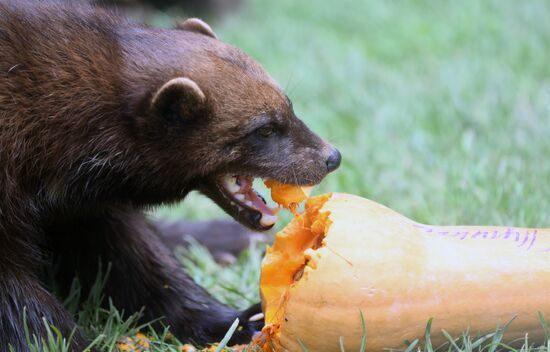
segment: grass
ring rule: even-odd
[[[286,89],[293,101],[297,114],[318,133],[339,147],[345,157],[340,170],[329,176],[316,192],[336,191],[347,192],[376,200],[420,222],[439,224],[484,224],[541,227],[550,225],[550,163],[546,160],[550,155],[550,4],[543,0],[523,1],[504,0],[422,1],[340,1],[250,0],[239,12],[212,24],[221,38],[243,49],[260,62]],[[233,267],[219,268],[200,247],[194,246],[189,253],[194,260],[184,260],[194,278],[220,299],[238,307],[243,307],[258,299],[257,286],[259,251],[254,248]],[[138,331],[134,318],[124,318],[113,308],[107,311],[97,310],[93,300],[80,321],[90,336],[98,336],[97,346],[103,351],[112,351],[118,338]],[[467,334],[452,339],[437,351],[492,352],[498,349],[514,351],[550,351],[550,340],[546,346],[532,346],[527,339],[514,348],[502,344],[501,329],[488,338]],[[194,219],[224,216],[221,210],[199,195],[193,195],[183,206],[158,210],[159,215]],[[152,351],[174,351],[177,345],[168,333],[156,337]],[[409,344],[409,350],[434,351],[436,347],[417,341]],[[151,22],[167,26],[168,15],[158,14]]]

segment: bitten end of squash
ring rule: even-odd
[[[302,280],[307,280],[308,270],[315,270],[321,257],[318,249],[324,247],[324,238],[332,223],[329,211],[322,211],[322,207],[330,198],[333,194],[327,194],[311,198],[306,201],[304,212],[295,216],[291,223],[277,234],[273,245],[268,250],[262,264],[262,272],[260,282],[260,287],[265,317],[266,327],[262,330],[263,336],[258,344],[266,351],[277,349],[280,330],[285,321],[285,307],[289,297],[292,293],[292,288]]]

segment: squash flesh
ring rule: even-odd
[[[305,187],[289,184],[284,184],[274,180],[267,180],[263,183],[271,190],[271,196],[272,200],[284,208],[292,211],[296,216],[296,212],[298,205],[308,198],[311,191],[312,187]]]
[[[447,227],[422,225],[371,201],[350,195],[336,194],[308,199],[305,213],[297,217],[278,235],[264,262],[270,263],[271,271],[265,271],[262,264],[261,291],[265,310],[269,346],[265,349],[301,351],[298,339],[311,351],[339,351],[339,337],[343,336],[347,350],[358,350],[362,336],[360,310],[367,324],[367,351],[378,351],[384,348],[403,348],[405,339],[412,340],[422,336],[428,319],[434,317],[433,329],[434,345],[444,341],[440,331],[444,328],[456,337],[469,327],[472,332],[488,333],[517,315],[506,336],[510,338],[520,337],[529,331],[530,341],[542,340],[544,335],[537,316],[538,310],[550,318],[550,305],[548,297],[550,290],[550,232],[545,229],[525,229],[494,227]],[[302,276],[296,282],[293,275],[308,253],[316,265],[306,265]],[[313,224],[319,228],[317,234],[324,231],[322,245],[312,251]],[[292,252],[292,266],[285,269],[286,251]],[[321,208],[308,212],[308,204],[322,203]],[[272,280],[277,270],[282,277]],[[314,217],[327,216],[317,223]]]

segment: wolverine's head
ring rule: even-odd
[[[185,21],[177,30],[161,32],[159,40],[170,41],[173,49],[169,60],[159,58],[166,53],[158,52],[158,78],[153,89],[146,87],[136,120],[136,128],[150,157],[154,157],[159,179],[150,181],[169,183],[165,189],[173,193],[179,188],[200,190],[241,223],[256,230],[266,230],[273,226],[276,219],[272,211],[252,187],[253,178],[275,179],[280,182],[301,185],[315,185],[339,166],[341,159],[339,151],[315,134],[295,115],[291,102],[276,82],[253,60],[241,51],[218,40],[208,25],[196,19]],[[164,189],[156,183],[155,189]]]

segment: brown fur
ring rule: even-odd
[[[255,328],[245,318],[256,311],[237,312],[217,302],[191,280],[159,241],[153,228],[142,213],[143,207],[181,200],[192,189],[201,190],[245,225],[255,228],[257,213],[244,214],[226,201],[219,192],[214,181],[224,173],[248,174],[302,184],[317,183],[339,164],[339,154],[308,129],[294,114],[288,98],[258,64],[239,50],[221,42],[196,27],[170,30],[140,26],[100,9],[42,1],[0,0],[0,214],[0,350],[5,352],[9,342],[18,351],[25,351],[21,317],[23,307],[27,308],[29,327],[34,334],[43,334],[42,315],[68,333],[75,324],[62,306],[44,289],[36,277],[43,263],[44,253],[51,253],[62,265],[58,280],[67,287],[76,273],[88,288],[96,274],[98,258],[114,264],[106,289],[116,305],[129,313],[145,307],[145,320],[162,317],[180,339],[203,342],[219,340],[236,317],[242,317],[243,328],[235,337],[235,341],[247,341]],[[79,350],[86,342],[78,333],[74,345]],[[263,137],[256,132],[267,127],[275,132]],[[174,78],[179,83],[162,90]]]

